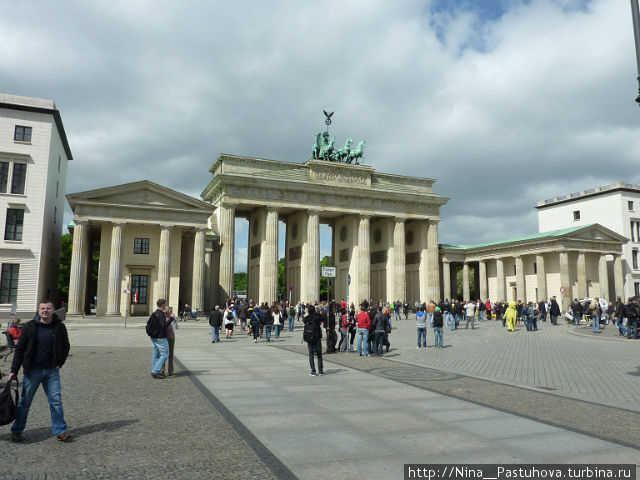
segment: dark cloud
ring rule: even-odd
[[[442,211],[441,242],[473,243],[535,232],[537,224],[534,207],[539,200],[617,181],[640,182],[636,167],[640,144],[632,31],[628,6],[605,0],[495,0],[485,9],[474,8],[474,2],[424,2],[349,1],[345,2],[171,2],[167,1],[59,2],[15,2],[0,15],[3,92],[54,99],[61,111],[74,156],[68,179],[69,193],[146,178],[197,197],[207,183],[207,170],[220,152],[300,162],[308,159],[315,132],[323,128],[322,108],[336,110],[332,132],[340,145],[348,137],[367,140],[366,162],[379,171],[436,178],[435,191],[452,198]]]

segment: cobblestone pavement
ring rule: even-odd
[[[599,336],[583,326],[579,327],[562,324],[553,327],[550,322],[540,323],[538,332],[527,332],[524,326],[518,327],[514,333],[508,333],[498,321],[476,322],[475,330],[462,328],[452,332],[446,326],[444,332],[444,349],[433,349],[434,341],[433,330],[428,328],[427,343],[430,347],[426,349],[415,349],[417,337],[414,320],[410,320],[395,321],[391,339],[394,349],[387,358],[398,361],[539,390],[550,391],[558,395],[640,411],[640,340],[629,340],[618,336],[616,326],[608,325]]]
[[[58,442],[52,435],[47,402],[41,388],[36,395],[29,415],[24,444],[15,444],[10,441],[9,425],[0,427],[0,447],[3,453],[0,462],[0,479],[151,478],[156,479],[271,479],[278,478],[224,417],[211,404],[194,385],[189,376],[198,372],[177,372],[175,376],[164,380],[155,380],[149,375],[151,348],[81,347],[72,344],[72,352],[62,371],[63,400],[66,419],[75,441],[68,443]]]

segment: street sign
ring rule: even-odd
[[[336,274],[336,267],[322,267],[321,276],[324,277],[335,278]]]
[[[560,287],[560,293],[563,294],[565,293],[565,289],[564,287]]]

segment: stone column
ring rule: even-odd
[[[439,261],[438,228],[438,222],[433,220],[428,223],[427,242],[427,298],[424,300],[433,300],[437,302],[440,298],[440,284]]]
[[[170,255],[171,235],[172,227],[168,225],[161,225],[158,266],[158,286],[157,299],[166,299],[169,303],[170,275]]]
[[[124,223],[113,223],[112,228],[109,270],[108,283],[108,294],[106,316],[121,316],[120,306],[120,296],[122,280],[121,275],[122,233]]]
[[[546,273],[545,269],[544,256],[541,254],[536,255],[536,276],[538,292],[538,298],[536,299],[537,303],[543,299],[547,300],[546,279]]]
[[[565,293],[561,297],[560,306],[562,310],[566,304],[568,304],[565,300],[565,295],[568,299],[571,295],[571,288],[569,272],[569,267],[568,252],[564,251],[559,253],[560,279],[561,287],[564,287]]]
[[[444,260],[442,264],[443,266],[443,296],[447,299],[451,300],[451,277],[450,262]]]
[[[205,258],[205,229],[197,228],[195,235],[193,261],[192,292],[191,304],[193,311],[202,311],[204,306],[203,304],[204,282]]]
[[[521,300],[526,303],[526,295],[525,278],[524,273],[523,260],[521,256],[515,256],[516,278],[516,300]]]
[[[88,221],[74,220],[75,226],[73,234],[72,256],[71,263],[68,310],[68,315],[83,315],[84,300],[83,295],[86,262],[85,253],[85,249],[87,241],[87,235]]]
[[[505,286],[504,265],[503,260],[500,258],[496,259],[497,283],[497,289],[496,293],[497,297],[495,301],[505,301]]]
[[[312,303],[319,300],[320,278],[320,254],[319,231],[319,215],[317,211],[309,211],[307,223],[307,238],[304,247],[307,251],[305,264],[301,265],[302,273],[306,278],[303,300]]]
[[[393,250],[394,254],[393,271],[394,285],[395,285],[393,298],[396,300],[406,301],[406,271],[405,234],[405,219],[401,218],[396,218],[395,220],[393,240]]]
[[[359,298],[354,299],[357,306],[364,298],[370,300],[370,220],[369,216],[360,216],[358,232],[358,275],[356,291],[359,292]]]
[[[582,299],[588,296],[587,289],[586,261],[586,257],[584,252],[578,252],[577,261],[577,294],[578,298]]]
[[[602,253],[599,258],[598,266],[599,280],[599,294],[600,298],[603,298],[609,301],[615,300],[611,298],[610,299],[609,288],[608,267],[606,255]]]
[[[466,261],[463,265],[463,299],[466,303],[470,298],[470,286],[469,269],[469,265]]]
[[[206,314],[209,314],[213,307],[211,303],[212,300],[211,293],[212,262],[213,250],[209,247],[205,247],[205,257],[204,280],[204,289],[203,308]]]
[[[479,281],[480,299],[485,302],[487,301],[488,295],[487,275],[486,270],[486,261],[479,261]]]
[[[270,304],[277,301],[278,271],[278,213],[277,209],[267,208],[265,234],[265,239],[261,250],[259,292],[259,298],[263,301],[269,302]]]
[[[219,206],[220,212],[219,220],[220,250],[219,285],[219,295],[218,302],[221,306],[227,299],[232,297],[234,292],[234,250],[235,228],[235,206],[223,204]]]
[[[624,275],[623,271],[622,258],[620,254],[614,254],[614,281],[615,297],[620,296],[623,302],[627,300],[626,299],[624,293]]]

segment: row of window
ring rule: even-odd
[[[14,141],[25,142],[31,142],[32,132],[32,127],[16,125],[14,132]]]
[[[3,263],[1,268],[0,279],[0,302],[5,304],[14,303],[17,301],[19,270],[20,264],[15,264]]]
[[[636,220],[632,220],[630,221],[631,241],[634,242],[640,242],[640,221]]]

